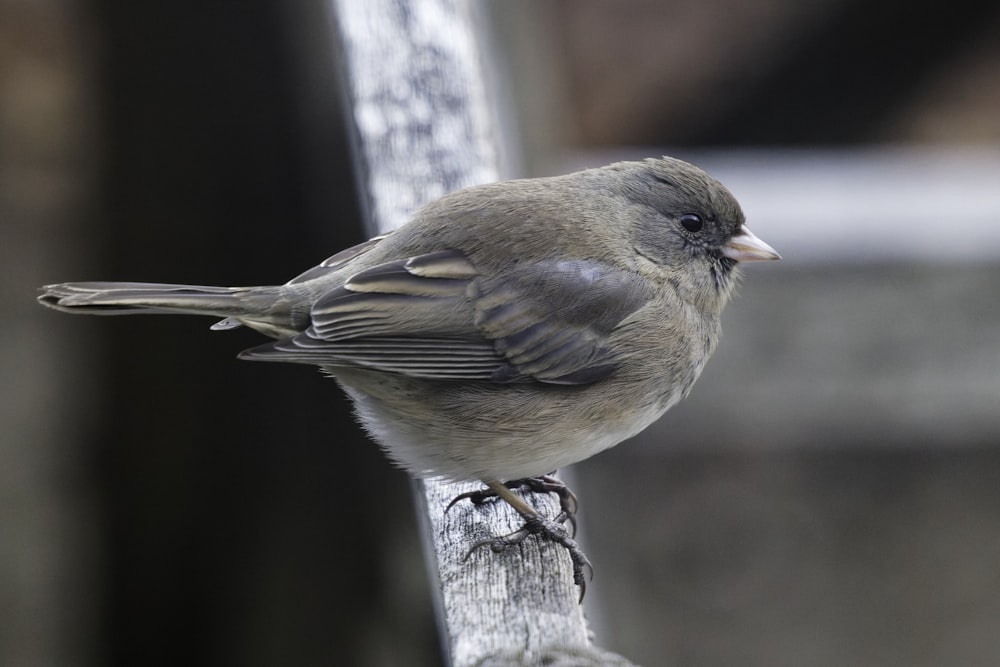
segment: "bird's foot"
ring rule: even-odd
[[[571,489],[567,485],[552,474],[514,480],[501,483],[505,488],[512,490],[525,488],[534,493],[554,493],[559,497],[561,510],[554,520],[557,524],[564,524],[568,522],[572,527],[569,537],[575,537],[577,526],[575,516],[578,509],[578,499]],[[462,500],[468,500],[476,506],[495,501],[504,497],[490,485],[485,488],[459,494],[446,507],[445,512]],[[515,509],[522,512],[515,504]]]
[[[565,526],[557,520],[548,519],[537,514],[523,516],[525,524],[522,528],[506,535],[480,541],[473,545],[467,554],[466,558],[478,549],[487,546],[495,553],[501,553],[512,547],[520,544],[531,535],[535,535],[555,543],[565,548],[572,561],[574,582],[580,589],[579,603],[584,599],[587,581],[593,578],[593,566],[578,544],[570,536]]]
[[[486,481],[487,488],[460,494],[450,502],[445,511],[461,500],[469,500],[476,505],[502,498],[526,521],[520,529],[509,534],[481,541],[471,547],[465,558],[478,549],[487,546],[495,553],[501,553],[509,548],[520,544],[532,534],[555,543],[565,548],[572,561],[574,583],[580,587],[580,602],[585,594],[587,580],[593,578],[593,568],[589,560],[574,539],[576,530],[575,514],[578,507],[577,497],[564,483],[550,474],[538,477],[515,480],[504,483],[493,481]],[[520,497],[513,493],[513,489],[526,488],[535,493],[556,493],[560,501],[560,513],[553,519],[546,519]],[[566,527],[567,522],[571,526],[572,532]]]

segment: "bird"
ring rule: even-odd
[[[248,327],[274,340],[239,353],[239,359],[316,365],[335,379],[353,402],[358,420],[391,460],[416,477],[481,482],[485,489],[456,497],[479,503],[501,497],[526,521],[520,531],[481,542],[499,552],[535,534],[567,549],[582,596],[590,563],[565,524],[575,527],[576,495],[549,473],[590,457],[638,434],[688,394],[720,340],[720,316],[740,278],[740,263],[780,259],[779,253],[748,230],[740,204],[724,185],[689,162],[667,156],[615,163],[560,176],[502,181],[451,192],[415,211],[401,227],[342,251],[281,285],[239,287],[127,282],[69,282],[42,287],[39,302],[63,312],[104,315],[193,313],[221,318],[212,330]],[[559,494],[562,512],[547,519],[514,492],[518,487]]]

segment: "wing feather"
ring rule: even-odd
[[[248,350],[240,356],[247,359],[310,363],[328,367],[353,366],[425,379],[496,382],[538,382],[569,385],[591,383],[611,375],[619,365],[607,337],[624,319],[648,302],[651,293],[646,283],[636,275],[592,261],[549,261],[514,267],[499,276],[482,276],[464,254],[452,249],[381,264],[358,272],[316,301],[311,312],[311,326],[298,336]]]

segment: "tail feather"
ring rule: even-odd
[[[193,314],[226,318],[214,328],[227,329],[244,324],[275,338],[297,333],[303,326],[293,321],[287,303],[281,298],[280,287],[224,287],[150,283],[94,282],[52,284],[44,287],[38,301],[46,306],[69,313],[108,315],[152,314]]]
[[[248,290],[241,288],[148,283],[86,282],[45,286],[38,299],[40,303],[64,312],[109,315],[147,313],[180,313],[210,315],[222,317],[249,314],[248,306],[242,297]]]

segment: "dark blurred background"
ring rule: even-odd
[[[674,153],[716,170],[744,202],[753,229],[787,257],[781,264],[750,267],[743,293],[726,314],[724,343],[691,397],[641,438],[576,467],[585,540],[598,572],[587,601],[599,644],[646,665],[998,664],[1000,652],[1000,254],[996,240],[1000,163],[1000,8],[995,3],[799,2],[522,0],[489,5],[496,53],[520,127],[524,173],[541,174],[627,155]],[[441,662],[406,475],[390,467],[358,430],[336,385],[309,368],[237,362],[234,354],[260,340],[251,332],[210,333],[210,320],[191,318],[73,318],[43,310],[32,301],[38,285],[66,280],[111,279],[230,284],[278,283],[364,237],[339,98],[337,51],[325,3],[252,0],[238,4],[52,0],[0,2],[0,257],[8,276],[0,290],[0,389],[0,663],[12,665],[421,665]],[[890,193],[886,208],[873,209],[865,194]],[[864,170],[862,184],[831,179]],[[810,221],[841,211],[810,234]],[[927,198],[940,184],[951,198]]]

